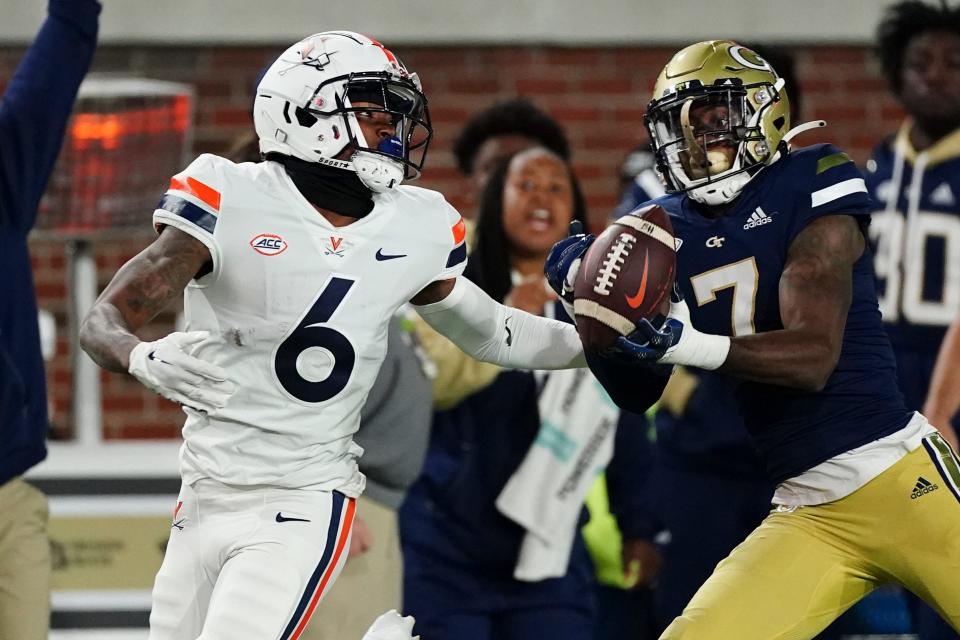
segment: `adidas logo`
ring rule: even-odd
[[[931,192],[930,199],[931,203],[934,204],[944,206],[953,206],[955,203],[955,199],[952,191],[948,183],[943,183]]]
[[[911,494],[911,499],[916,499],[926,494],[939,489],[939,485],[931,483],[922,477],[919,477],[914,489]]]
[[[761,207],[757,207],[750,216],[747,222],[743,225],[743,229],[747,230],[772,222],[772,215],[767,215]]]

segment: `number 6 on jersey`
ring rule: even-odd
[[[277,378],[283,388],[292,396],[306,403],[320,403],[332,399],[345,388],[353,370],[356,358],[354,347],[344,334],[323,324],[329,321],[356,281],[340,277],[331,277],[312,306],[295,328],[278,347],[274,357],[274,366]],[[306,378],[303,373],[309,374],[310,361],[323,359],[328,362],[332,356],[333,362],[328,374],[321,379]],[[325,350],[328,354],[308,353],[312,349]]]

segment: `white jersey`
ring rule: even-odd
[[[155,227],[173,226],[204,242],[212,255],[213,271],[190,283],[184,295],[187,330],[208,330],[211,335],[192,354],[226,369],[237,389],[224,408],[207,416],[187,408],[180,467],[186,484],[206,477],[230,485],[261,485],[341,491],[352,498],[361,492],[365,481],[355,462],[363,450],[352,441],[363,405],[385,355],[388,324],[395,311],[429,283],[459,276],[466,264],[463,223],[457,211],[437,192],[404,185],[374,197],[374,210],[346,227],[333,227],[298,191],[280,164],[272,162],[237,164],[213,155],[202,155],[174,179],[153,216]]]

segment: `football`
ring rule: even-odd
[[[574,284],[574,308],[578,332],[586,349],[596,351],[610,346],[618,337],[632,332],[637,322],[645,318],[654,323],[668,312],[676,265],[676,253],[672,227],[667,212],[657,205],[651,205],[617,219],[599,235],[586,252]]]

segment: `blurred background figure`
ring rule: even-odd
[[[504,371],[489,385],[447,410],[436,413],[424,473],[411,489],[400,513],[405,569],[404,607],[417,619],[417,633],[434,640],[538,637],[584,639],[593,638],[593,569],[576,523],[585,521],[582,501],[590,482],[584,483],[567,529],[567,545],[551,558],[552,571],[535,562],[529,567],[530,531],[505,513],[513,478],[523,477],[531,459],[544,450],[571,465],[590,450],[584,446],[598,437],[598,451],[614,449],[610,475],[626,479],[627,490],[617,486],[616,496],[644,496],[646,436],[642,418],[621,414],[614,434],[610,424],[594,426],[594,418],[570,420],[587,433],[570,434],[544,415],[570,411],[569,417],[586,402],[592,416],[603,415],[607,403],[597,395],[597,386],[581,376],[570,384],[568,401],[559,403],[550,389],[562,378],[521,371]],[[586,220],[586,210],[569,167],[554,152],[538,147],[521,152],[491,172],[482,195],[477,222],[476,243],[466,275],[497,300],[529,312],[566,317],[543,279],[542,264],[553,243],[565,236],[570,220]],[[628,537],[640,537],[628,528],[642,529],[645,523],[628,511],[633,505],[613,504]],[[527,499],[544,502],[558,489],[549,483],[540,485],[520,483]],[[584,465],[589,471],[607,465],[599,454]],[[531,578],[531,573],[557,577]],[[622,464],[622,475],[612,470]]]
[[[909,0],[889,6],[877,30],[877,52],[886,81],[908,115],[897,132],[880,143],[867,165],[866,182],[877,208],[870,226],[879,286],[881,312],[895,353],[899,385],[909,409],[920,410],[956,449],[956,404],[943,401],[949,394],[930,388],[936,357],[948,327],[960,313],[960,108],[960,7]],[[959,638],[927,605],[915,600],[913,610],[916,628],[923,640]],[[957,374],[955,369],[950,377],[944,367],[940,383]],[[932,399],[923,407],[929,389]]]
[[[19,477],[45,457],[48,427],[46,385],[39,337],[37,307],[26,237],[36,221],[38,205],[54,166],[80,82],[89,69],[96,43],[100,4],[93,0],[50,0],[47,17],[34,42],[16,70],[0,102],[0,270],[3,274],[2,302],[0,306],[0,526],[0,638],[38,640],[47,638],[49,624],[51,559],[47,531],[48,506],[44,495]]]
[[[520,151],[535,146],[542,146],[552,151],[569,163],[571,153],[567,137],[558,123],[526,98],[521,97],[497,103],[472,116],[463,126],[453,143],[453,151],[459,171],[469,178],[471,195],[474,199],[481,193],[491,172],[499,163]],[[474,217],[475,210],[473,206],[461,207],[461,213],[467,218]]]
[[[537,146],[551,150],[565,161],[569,161],[570,151],[567,137],[559,123],[527,99],[520,97],[493,104],[470,117],[463,125],[453,142],[452,150],[458,169],[467,180],[466,205],[460,208],[465,224],[468,250],[475,240],[474,227],[475,207],[489,175],[493,168],[521,150]],[[433,382],[434,404],[439,409],[446,409],[458,403],[465,397],[493,382],[501,370],[494,365],[478,361],[465,355],[452,343],[421,320],[416,319],[417,334],[432,359],[437,365]]]

